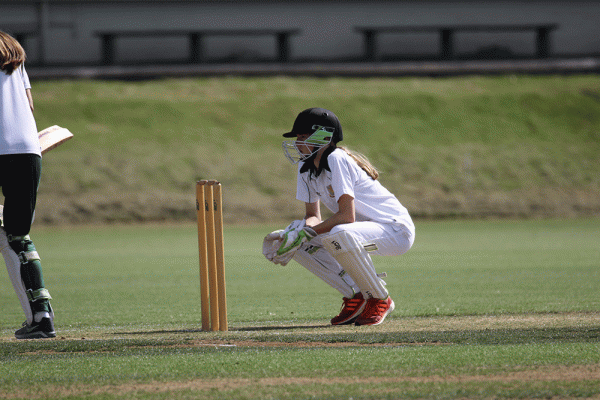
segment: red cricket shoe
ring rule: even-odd
[[[366,301],[366,306],[364,310],[360,315],[355,321],[355,325],[378,325],[382,323],[388,314],[394,310],[395,304],[389,295],[386,299],[381,299],[371,298]]]
[[[341,311],[339,315],[331,319],[331,325],[339,325],[350,324],[354,322],[358,316],[362,313],[365,308],[367,302],[364,298],[361,292],[355,294],[353,298],[343,298],[343,303]]]

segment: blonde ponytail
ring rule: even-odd
[[[361,153],[354,152],[344,147],[338,146],[338,148],[346,152],[358,165],[362,169],[374,180],[377,180],[379,176],[379,172],[377,170],[364,155],[360,154]]]

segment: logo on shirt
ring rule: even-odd
[[[326,186],[328,187],[326,188],[328,192],[330,197],[333,198],[335,197],[335,195],[334,191],[332,187],[332,185],[328,185],[330,186]]]
[[[330,242],[333,244],[335,250],[339,250],[338,251],[342,249],[342,248],[339,242],[335,241]]]

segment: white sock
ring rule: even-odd
[[[39,322],[44,318],[50,318],[50,314],[47,312],[36,312],[34,316],[34,320],[35,322]]]

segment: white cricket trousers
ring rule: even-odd
[[[385,224],[369,221],[362,221],[353,223],[337,225],[328,233],[319,235],[303,245],[296,253],[293,259],[341,293],[344,297],[351,298],[361,290],[358,286],[337,261],[322,246],[321,239],[332,234],[345,231],[353,236],[361,243],[369,249],[369,253],[384,256],[398,256],[407,252],[413,246],[415,235],[414,228],[398,224]],[[372,261],[367,254],[368,261],[372,266]]]

